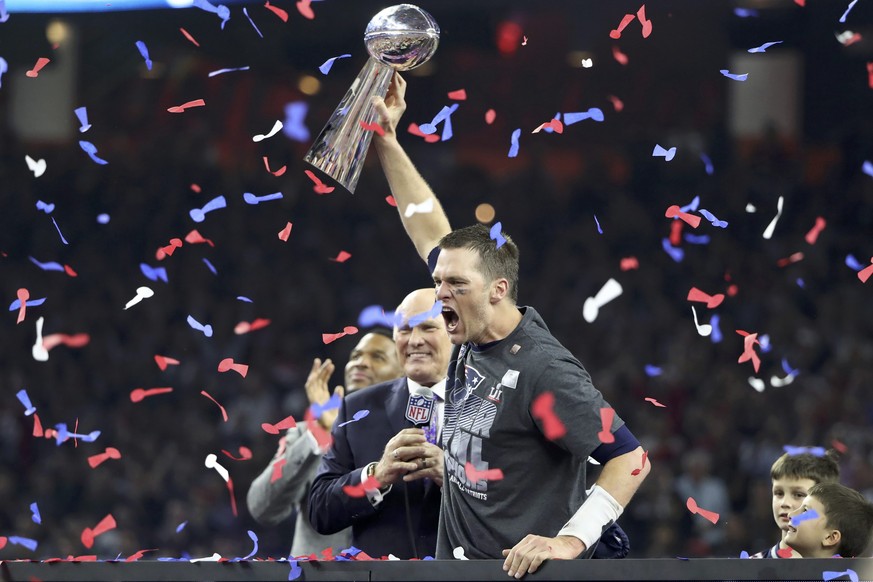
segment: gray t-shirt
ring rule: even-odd
[[[502,550],[512,548],[528,533],[554,537],[585,500],[587,457],[601,444],[598,434],[602,430],[600,409],[609,407],[580,362],[552,336],[544,322],[532,307],[521,308],[523,320],[507,338],[487,346],[457,345],[449,366],[442,440],[446,464],[437,548],[437,559],[452,559],[454,547],[462,547],[468,559],[502,559]],[[546,439],[542,422],[531,414],[533,400],[547,391],[554,395],[554,412],[566,428],[566,435],[553,441]],[[477,472],[501,468],[503,479],[470,481],[465,466],[469,462]],[[611,433],[624,424],[616,414],[612,424]]]

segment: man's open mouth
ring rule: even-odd
[[[457,327],[459,323],[459,318],[456,312],[451,308],[443,305],[442,314],[446,324],[447,331],[450,333],[454,332]]]

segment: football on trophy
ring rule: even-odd
[[[439,39],[439,27],[430,14],[418,7],[410,4],[401,4],[384,9],[373,17],[366,28],[364,39],[369,55],[393,69],[403,71],[412,69],[426,62],[436,51]]]

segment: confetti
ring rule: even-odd
[[[587,119],[590,119],[596,122],[603,122],[605,118],[602,110],[598,108],[591,108],[584,112],[578,112],[564,113],[564,123],[568,126]]]
[[[32,521],[37,524],[41,524],[42,522],[40,513],[36,502],[32,502],[29,507],[32,513]]]
[[[37,266],[44,271],[52,271],[65,272],[65,268],[60,264],[56,262],[49,262],[43,263],[31,256],[29,260]]]
[[[29,416],[35,413],[37,409],[33,406],[25,389],[20,389],[15,395],[25,408],[24,416]]]
[[[38,77],[40,70],[47,65],[51,60],[47,58],[39,57],[33,69],[29,70],[25,73],[27,77],[34,78]]]
[[[94,162],[100,165],[105,165],[109,162],[99,157],[95,154],[97,154],[97,150],[96,146],[92,143],[87,141],[79,141],[79,144],[82,150],[85,151]]]
[[[180,248],[183,244],[181,239],[177,238],[174,238],[169,241],[170,244],[166,246],[160,248],[158,252],[156,253],[158,260],[162,260],[166,256],[171,256],[175,252],[176,248]]]
[[[436,300],[430,310],[410,316],[408,320],[408,326],[412,328],[416,327],[428,320],[437,318],[441,315],[443,304],[441,300]],[[400,314],[397,314],[398,321],[393,325],[389,327],[399,326],[402,322],[400,319]]]
[[[788,547],[786,548],[781,548],[776,551],[777,555],[781,558],[790,558],[792,557],[794,553],[792,548]]]
[[[370,411],[365,409],[364,410],[360,410],[354,413],[353,418],[337,425],[338,427],[342,427],[349,424],[360,420],[368,416]]]
[[[205,325],[201,324],[190,315],[188,315],[187,319],[188,325],[194,329],[204,332],[202,333],[207,337],[212,337],[213,333],[213,329],[211,325]]]
[[[292,415],[275,424],[262,423],[261,427],[266,433],[277,435],[281,431],[296,427],[297,424]]]
[[[258,134],[252,137],[252,141],[257,143],[262,141],[273,136],[277,133],[283,128],[283,124],[281,120],[277,120],[268,134]]]
[[[804,259],[804,255],[802,252],[796,252],[788,257],[782,258],[777,261],[777,266],[784,267],[790,264],[798,262]]]
[[[270,319],[257,318],[251,323],[243,321],[237,324],[234,329],[235,335],[240,335],[263,328],[269,325],[271,321]]]
[[[807,510],[798,515],[791,518],[790,522],[792,526],[796,527],[804,521],[811,520],[818,518],[819,514],[813,509],[807,509]]]
[[[407,131],[411,134],[423,138],[425,142],[430,143],[440,142],[440,137],[434,133],[435,134],[427,134],[423,133],[419,125],[413,122],[409,124]]]
[[[192,5],[207,12],[216,14],[222,21],[220,26],[223,31],[225,25],[230,18],[230,9],[223,5],[214,6],[206,0],[192,0]]]
[[[324,404],[312,403],[309,409],[314,418],[320,418],[326,412],[339,409],[342,403],[342,398],[338,393],[334,393]]]
[[[711,160],[707,154],[701,152],[700,158],[703,162],[705,166],[705,170],[708,176],[714,174],[714,168]]]
[[[362,483],[355,485],[346,485],[342,487],[343,492],[348,496],[354,498],[361,498],[365,496],[367,490],[379,489],[382,485],[372,476],[365,479]]]
[[[665,217],[670,218],[678,218],[694,228],[698,227],[701,221],[700,217],[684,212],[676,205],[672,205],[665,211]]]
[[[642,37],[647,38],[651,35],[652,31],[652,22],[646,18],[645,9],[645,5],[642,5],[636,14],[642,26]]]
[[[857,276],[862,283],[866,283],[869,278],[873,275],[873,265],[871,265],[858,272]],[[871,263],[873,263],[873,258],[871,258]]]
[[[267,0],[264,7],[271,11],[275,14],[284,22],[288,22],[289,17],[288,12],[276,6],[270,4],[269,0]]]
[[[394,323],[395,311],[386,312],[382,306],[376,305],[372,305],[363,309],[359,315],[358,320],[358,326],[366,328],[376,326],[383,326],[389,328],[393,327]]]
[[[564,126],[560,119],[555,118],[547,122],[542,124],[532,131],[532,133],[537,133],[545,129],[552,129],[555,133],[562,134]]]
[[[697,331],[700,336],[704,337],[708,337],[712,332],[712,326],[708,324],[699,324],[697,315],[696,310],[694,306],[691,307],[692,310],[694,323]]]
[[[278,238],[284,242],[287,242],[291,232],[293,226],[291,222],[287,222],[286,226],[278,233]]]
[[[167,109],[168,112],[173,113],[184,113],[186,109],[197,107],[201,107],[205,106],[205,99],[197,99],[185,103],[181,105],[177,106],[173,106]]]
[[[319,66],[319,70],[320,70],[322,74],[327,75],[332,67],[335,61],[339,59],[351,57],[351,54],[344,54],[339,56],[330,58],[326,60],[323,64]]]
[[[341,250],[335,258],[330,258],[329,260],[340,263],[346,262],[352,255],[346,251]]]
[[[737,333],[744,336],[744,351],[738,359],[738,363],[743,363],[747,361],[752,361],[755,372],[757,373],[760,366],[760,360],[758,355],[754,350],[754,345],[760,345],[760,342],[757,338],[757,333],[748,333],[737,329]]]
[[[26,154],[25,159],[28,169],[34,173],[34,177],[37,178],[41,177],[45,172],[47,168],[47,162],[43,159],[35,160]],[[45,214],[49,214],[52,211],[48,210]],[[55,205],[51,205],[53,210],[54,206]],[[38,202],[37,208],[39,208],[39,204]]]
[[[121,455],[117,448],[107,447],[104,453],[99,453],[88,457],[88,464],[93,469],[110,459],[121,459]]]
[[[247,192],[243,195],[245,203],[252,205],[256,205],[262,202],[270,201],[275,200],[279,200],[283,198],[282,192],[278,192],[261,196],[257,196],[251,193]]]
[[[38,546],[38,542],[32,539],[19,536],[8,536],[8,542],[14,544],[23,546],[31,551],[35,551]]]
[[[654,377],[658,376],[662,374],[662,369],[656,366],[648,364],[644,366],[644,370],[647,376]]]
[[[176,359],[165,356],[159,355],[155,355],[154,358],[156,363],[161,371],[165,371],[169,365],[179,365],[180,361]]]
[[[302,568],[298,564],[298,560],[289,560],[290,568],[291,568],[289,574],[288,578],[289,582],[298,579],[302,574]]]
[[[281,176],[287,171],[287,166],[284,165],[279,169],[275,171],[271,171],[270,168],[268,158],[267,156],[263,156],[264,165],[265,165],[267,172],[277,177]]]
[[[80,434],[68,431],[66,423],[59,423],[55,425],[55,433],[56,445],[59,445],[71,438],[76,439],[80,439],[86,442],[94,442],[100,435],[102,431],[96,430],[86,434]]]
[[[521,129],[519,128],[513,131],[511,135],[511,144],[509,152],[508,157],[512,158],[517,157],[519,149],[519,140],[521,133]]]
[[[622,19],[617,28],[610,31],[609,37],[615,40],[619,39],[621,35],[624,30],[636,17],[632,14],[625,14]]]
[[[358,333],[358,328],[351,326],[346,326],[342,332],[338,333],[328,333],[322,334],[322,340],[324,344],[329,344],[347,335],[352,335]]]
[[[769,240],[772,236],[775,230],[776,225],[782,213],[784,200],[784,196],[779,196],[777,203],[777,214],[768,225],[763,234],[763,238]]]
[[[42,333],[44,318],[41,317],[36,320],[36,339],[34,344],[32,347],[32,357],[37,361],[47,361],[49,358],[48,350],[44,347]]]
[[[661,407],[665,408],[666,406],[654,398],[648,397],[647,397],[643,399],[645,400],[645,401],[650,403],[654,406],[657,407]]]
[[[311,7],[311,0],[299,0],[295,3],[299,13],[306,19],[313,20],[315,17],[314,13]]]
[[[719,70],[721,74],[730,79],[738,81],[746,81],[748,77],[748,73],[744,74],[733,74],[727,69]]]
[[[665,161],[669,162],[673,159],[677,150],[675,146],[668,149],[664,148],[658,144],[656,144],[653,150],[652,157],[664,157]]]
[[[408,218],[412,216],[417,213],[425,214],[433,212],[434,200],[432,197],[419,204],[410,203],[407,207],[404,213],[404,217]]]
[[[808,244],[813,245],[815,244],[820,234],[826,226],[826,220],[822,217],[817,217],[814,225],[810,231],[805,235],[805,239]]]
[[[620,260],[620,271],[626,271],[639,269],[639,262],[636,257],[630,256],[632,257],[625,257]]]
[[[272,471],[271,476],[270,483],[273,483],[279,480],[282,476],[283,468],[288,461],[282,457],[272,464]]]
[[[448,98],[452,100],[463,101],[467,99],[467,95],[466,90],[462,88],[454,91],[452,91],[447,94]]]
[[[300,142],[307,142],[310,138],[310,132],[304,122],[308,109],[308,104],[303,101],[295,101],[287,103],[284,108],[285,118],[283,132],[289,139]]]
[[[206,243],[212,247],[216,247],[213,241],[209,239],[206,239],[195,229],[188,233],[185,237],[185,242],[188,242],[190,244],[197,244]],[[172,240],[178,240],[177,238]],[[179,245],[181,247],[181,241]]]
[[[728,226],[728,222],[717,219],[712,213],[705,209],[701,209],[700,212],[712,225],[718,228],[725,228]]]
[[[219,362],[218,367],[218,372],[226,372],[232,370],[236,372],[245,378],[247,374],[249,366],[248,365],[235,363],[232,358],[225,358]]]
[[[249,14],[246,7],[244,7],[243,12],[246,17],[258,35],[263,39],[264,37],[263,35]]]
[[[46,350],[50,350],[58,345],[63,344],[72,348],[80,348],[90,343],[90,335],[85,333],[70,335],[57,333],[45,336],[43,340],[43,345]]]
[[[610,408],[601,408],[600,413],[602,430],[598,433],[598,437],[601,443],[608,444],[615,442],[615,438],[610,429],[615,415],[614,409]]]
[[[782,43],[784,41],[774,41],[772,42],[768,42],[758,47],[748,49],[748,53],[763,53],[769,48],[775,45]]]
[[[257,554],[258,550],[258,538],[256,534],[251,530],[247,530],[247,534],[252,541],[254,546],[251,552],[243,558],[239,558],[232,561],[243,561],[248,560]]]
[[[195,45],[195,46],[200,47],[200,45],[194,38],[186,29],[182,28],[179,28],[180,32],[191,42]]]
[[[318,195],[324,194],[328,194],[334,191],[335,187],[328,186],[324,183],[310,170],[305,170],[304,173],[311,179],[314,184],[314,190]]]
[[[814,455],[812,456],[822,457],[826,455],[826,451],[824,447],[799,447],[788,445],[784,445],[783,449],[787,455],[791,456],[805,454]]]
[[[852,582],[859,582],[859,576],[855,571],[851,569],[847,569],[846,571],[823,571],[822,576],[824,581],[829,581],[841,577],[845,575],[849,577]]]
[[[160,387],[149,389],[136,388],[130,392],[130,400],[134,403],[139,403],[145,398],[155,395],[174,392],[172,387]]]
[[[490,230],[490,239],[496,241],[496,248],[500,248],[504,244],[506,243],[506,239],[502,234],[502,223],[499,221],[493,225]]]
[[[865,160],[862,165],[862,172],[867,175],[873,177],[873,162],[869,161],[870,160]],[[873,70],[873,63],[868,64],[868,70]]]
[[[836,39],[844,46],[850,46],[862,40],[862,34],[847,30],[839,34],[835,34]]]
[[[847,8],[840,18],[839,21],[841,23],[845,23],[848,15],[849,13],[854,7],[857,4],[858,0],[851,0]]]
[[[688,212],[697,211],[699,207],[700,201],[700,196],[695,196],[690,203],[680,208],[681,212]]]
[[[204,464],[207,469],[215,469],[226,483],[229,492],[231,504],[232,512],[234,516],[237,516],[237,510],[232,480],[227,469],[217,462],[217,455],[210,453],[205,459]]]
[[[253,453],[249,448],[244,446],[239,446],[239,457],[234,457],[233,454],[226,450],[222,450],[222,453],[230,458],[235,461],[244,461],[249,460],[253,457]]]
[[[645,467],[647,460],[648,452],[644,451],[641,457],[641,464],[640,468],[632,470],[631,475],[636,476],[640,474]]]
[[[583,304],[583,317],[587,323],[591,323],[595,321],[599,313],[599,309],[621,295],[623,291],[622,286],[614,279],[610,278],[603,286],[594,297],[588,297]]]
[[[708,309],[713,309],[719,306],[723,301],[725,297],[724,294],[709,295],[693,286],[689,291],[687,297],[688,301],[702,302],[706,303]]]
[[[0,87],[2,87],[2,75],[8,71],[8,63],[4,58],[0,57]],[[0,0],[0,7],[2,7],[2,2],[5,0]]]
[[[207,74],[209,78],[223,74],[231,72],[241,71],[245,71],[250,70],[250,66],[242,66],[244,67],[232,68],[227,68],[215,70]]]
[[[154,291],[148,287],[142,286],[137,288],[135,297],[126,303],[124,309],[126,310],[142,301],[144,299],[152,297],[154,295]]]
[[[452,129],[451,116],[458,108],[460,104],[456,103],[450,106],[444,106],[442,109],[429,124],[422,124],[420,127],[421,131],[426,135],[434,134],[436,131],[436,125],[442,122],[443,124],[443,131],[441,136],[441,140],[444,141],[450,140],[453,134]]]
[[[218,196],[210,201],[204,206],[201,208],[194,208],[188,212],[192,220],[199,223],[205,221],[205,215],[211,211],[227,207],[227,203],[224,196]]]
[[[143,58],[145,63],[148,70],[151,71],[153,62],[149,57],[149,53],[146,44],[142,41],[136,41],[135,45]]]
[[[168,284],[168,278],[166,270],[164,267],[152,267],[145,263],[140,263],[140,269],[144,276],[150,280],[156,282],[161,280]]]
[[[205,390],[201,390],[200,394],[206,397],[216,404],[219,408],[222,414],[224,422],[228,422],[228,415],[225,408],[216,400],[209,394]]]
[[[623,110],[624,106],[623,102],[617,97],[609,94],[608,98],[612,104],[615,111],[620,112]]]
[[[61,240],[64,245],[68,245],[69,243],[68,242],[63,235],[57,223],[53,217],[51,219],[58,233]]]
[[[714,512],[699,508],[695,500],[691,496],[687,500],[686,505],[687,509],[693,514],[697,514],[700,515],[712,523],[716,524],[719,518],[719,514]]]
[[[109,215],[105,213],[101,213],[101,214],[97,216],[97,222],[100,224],[108,224],[110,221],[110,217]]]
[[[474,467],[468,460],[465,464],[465,472],[468,480],[474,483],[484,480],[485,481],[492,481],[504,479],[504,475],[501,469],[497,468],[493,469],[479,470]]]
[[[494,109],[490,109],[486,111],[485,116],[485,120],[486,124],[491,125],[495,121],[496,117],[496,112]]]
[[[367,123],[362,120],[359,123],[360,127],[366,131],[372,131],[380,136],[384,136],[385,132],[383,128],[376,122]]]
[[[555,399],[553,392],[544,392],[535,398],[531,407],[531,413],[534,418],[540,420],[544,436],[549,440],[555,440],[562,437],[566,434],[566,427],[557,416],[553,410]]]
[[[624,66],[628,64],[629,60],[626,54],[621,51],[618,46],[613,45],[612,50],[612,54],[615,60],[620,64]]]
[[[710,243],[711,239],[710,235],[694,235],[690,233],[686,233],[683,237],[685,241],[691,244],[706,245]]]

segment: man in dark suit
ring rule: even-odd
[[[352,526],[352,545],[377,558],[391,554],[400,559],[432,557],[435,552],[444,463],[441,449],[437,446],[448,362],[451,352],[451,345],[440,310],[434,310],[434,290],[430,288],[415,291],[407,296],[397,309],[398,323],[394,330],[397,353],[406,377],[372,386],[345,398],[333,430],[333,444],[322,460],[310,493],[309,520],[318,533],[328,534]],[[417,415],[424,408],[431,408],[427,420]]]

